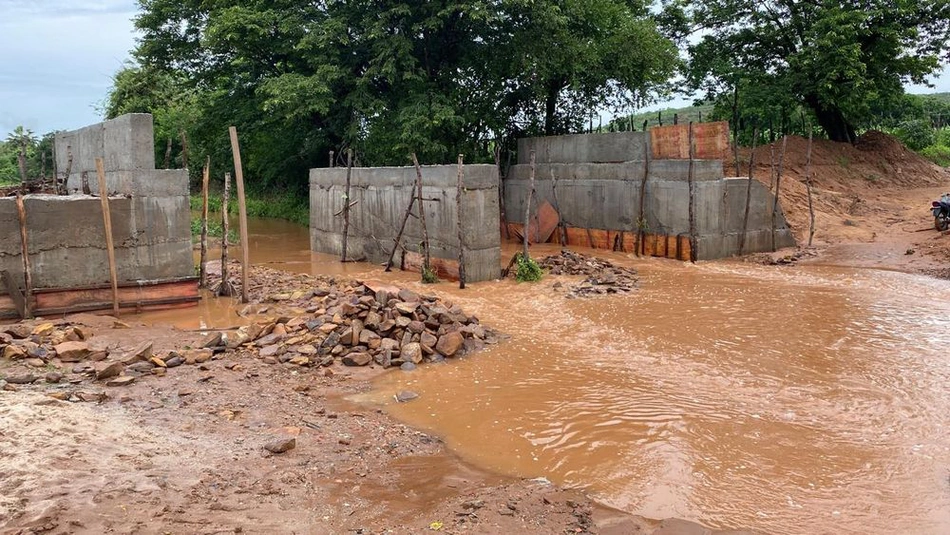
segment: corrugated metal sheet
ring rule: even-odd
[[[688,124],[681,124],[655,127],[650,130],[652,153],[653,159],[689,159]],[[697,159],[705,159],[722,160],[728,156],[730,146],[728,122],[714,122],[712,123],[694,123],[693,128]]]

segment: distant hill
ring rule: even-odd
[[[622,118],[613,120],[614,124],[623,122],[626,128],[623,129],[628,129],[631,121],[635,130],[642,130],[644,121],[648,122],[648,127],[658,126],[662,118],[662,125],[669,125],[674,123],[674,116],[681,123],[709,121],[713,110],[713,104],[705,104],[705,105],[676,108],[669,108],[657,111],[645,112],[635,114]]]

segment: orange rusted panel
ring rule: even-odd
[[[451,280],[455,281],[459,280],[459,269],[458,262],[445,259],[432,257],[430,260],[430,266],[436,273],[439,278],[445,280]],[[403,260],[401,270],[408,271],[417,272],[421,273],[424,259],[422,254],[410,251],[406,251],[403,256]]]
[[[653,159],[689,159],[689,124],[680,124],[654,127],[650,131],[652,153]],[[715,122],[711,123],[697,123],[693,125],[696,159],[705,159],[722,160],[728,155],[729,147],[729,131],[728,122]]]
[[[199,301],[197,278],[189,278],[173,281],[160,281],[140,284],[136,283],[126,283],[118,287],[118,297],[120,310],[133,312],[193,306]],[[110,286],[94,286],[94,287],[63,289],[38,289],[34,291],[34,311],[36,315],[54,315],[93,311],[112,311],[112,290]]]
[[[558,212],[546,200],[538,209],[536,216],[532,218],[529,227],[528,235],[529,243],[543,243],[547,242],[557,227],[560,220]]]

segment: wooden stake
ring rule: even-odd
[[[167,141],[164,159],[164,163],[163,168],[168,170],[170,166],[171,155],[172,149],[172,139],[169,137]]]
[[[245,191],[239,143],[236,127],[232,126],[229,129],[231,141],[233,159],[235,168],[239,211],[239,219],[242,255],[242,286],[241,291],[243,303],[248,303],[248,297],[249,243],[248,236]]]
[[[509,232],[505,206],[505,180],[506,176],[502,174],[500,158],[501,147],[500,142],[496,142],[496,144],[494,151],[494,158],[495,166],[499,174],[499,203],[502,226],[502,230],[506,239],[510,239],[510,232]]]
[[[404,215],[400,228],[394,241],[394,245],[386,264],[384,271],[389,272],[391,269],[396,250],[400,247],[400,241],[409,218],[412,216],[412,209],[416,200],[415,187],[413,192],[410,196],[410,200]],[[420,206],[423,206],[420,201]]]
[[[530,153],[530,164],[529,187],[525,204],[525,215],[523,233],[523,257],[526,261],[529,257],[529,241],[530,207],[535,191],[536,153],[532,150]]]
[[[751,193],[753,177],[755,151],[758,133],[758,128],[754,126],[753,131],[752,149],[750,154],[749,171],[747,186],[747,192],[745,204],[742,232],[739,237],[739,242],[738,255],[742,255],[745,247],[746,235],[748,228],[749,213],[751,200]]]
[[[695,158],[695,145],[693,123],[691,120],[688,125],[689,160],[688,171],[688,187],[689,197],[688,216],[689,232],[690,254],[690,262],[695,263],[697,255],[696,250],[695,202],[695,180],[694,176]]]
[[[650,170],[650,165],[652,154],[649,138],[647,135],[644,145],[645,154],[644,155],[644,172],[641,180],[639,196],[639,212],[637,222],[637,236],[635,246],[636,256],[640,256],[645,253],[645,244],[644,242],[646,226],[645,215],[645,200],[646,188]]]
[[[776,233],[776,217],[778,208],[781,182],[783,171],[785,154],[787,146],[787,135],[783,135],[782,146],[778,161],[778,167],[776,175],[774,198],[773,203],[771,217],[771,248],[773,252],[776,250],[775,231]]]
[[[189,168],[188,163],[188,146],[187,135],[185,130],[181,130],[180,134],[182,145],[182,168],[187,170]]]
[[[113,299],[113,309],[114,315],[118,317],[119,313],[118,291],[117,278],[117,271],[112,231],[111,214],[109,206],[109,200],[103,162],[102,158],[96,158],[97,175],[99,186],[99,191],[103,214],[106,243],[109,265]]]
[[[347,166],[344,199],[343,215],[344,219],[344,223],[342,241],[342,249],[341,262],[347,262],[347,253],[349,222],[350,192],[353,154],[352,149],[347,149]]]
[[[809,135],[806,156],[806,168],[805,172],[806,176],[806,185],[810,217],[810,221],[808,245],[810,247],[812,246],[813,238],[815,231],[815,215],[813,203],[812,192],[811,162],[812,144],[812,137],[813,135],[810,126],[808,127]]]
[[[32,317],[32,280],[31,265],[28,250],[28,244],[27,221],[25,207],[23,198],[19,193],[16,197],[16,203],[18,215],[20,235],[22,263],[24,274],[24,282],[25,286],[24,297],[21,316],[25,319]]]
[[[332,151],[329,151],[329,167],[333,169],[335,164],[334,160],[335,156],[335,151],[330,150]]]
[[[422,227],[423,237],[422,247],[423,251],[423,269],[427,272],[431,270],[430,258],[429,242],[427,230],[423,192],[423,185],[421,167],[418,161],[416,154],[412,152],[411,157],[416,170],[417,177],[416,181],[417,193],[419,205],[419,215]]]
[[[560,242],[563,248],[568,245],[567,240],[566,222],[565,221],[563,215],[560,210],[559,201],[557,191],[557,186],[558,180],[552,165],[551,173],[553,196],[555,205],[555,209],[558,213],[559,218],[558,225]]]
[[[58,192],[61,194],[66,194],[67,190],[68,180],[71,173],[72,166],[73,160],[73,155],[71,149],[71,145],[67,145],[67,165],[63,182],[61,187]]]
[[[464,246],[463,233],[462,210],[463,178],[463,155],[459,153],[458,158],[457,191],[457,201],[456,205],[457,215],[457,228],[459,252],[458,253],[459,275],[459,288],[464,290],[466,281],[464,263]]]
[[[203,170],[202,189],[202,205],[201,228],[200,248],[199,285],[202,289],[207,287],[207,269],[206,271],[208,236],[209,197],[210,160],[210,156],[208,156]],[[228,239],[225,235],[223,239]]]
[[[221,250],[221,283],[218,289],[218,296],[232,296],[230,281],[229,280],[228,259],[229,214],[230,191],[231,173],[225,173],[222,201],[222,224],[223,234]]]

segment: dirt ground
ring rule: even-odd
[[[0,534],[199,533],[651,533],[662,535],[713,533],[698,525],[678,520],[653,521],[600,507],[582,494],[554,487],[545,481],[510,479],[479,471],[455,458],[436,437],[403,426],[375,407],[348,400],[370,389],[371,377],[384,371],[378,367],[300,365],[261,358],[260,349],[247,345],[167,368],[173,354],[203,345],[204,333],[118,321],[108,316],[81,315],[58,320],[51,326],[35,321],[0,327],[0,332],[20,328],[19,339],[45,343],[50,331],[84,340],[95,355],[70,363],[29,346],[31,353],[0,356],[0,480]],[[855,147],[816,141],[812,153],[816,229],[814,246],[744,259],[775,264],[806,262],[900,270],[950,278],[950,236],[933,231],[928,203],[950,188],[950,172],[927,163],[883,135],[871,133]],[[807,243],[809,215],[805,185],[806,139],[789,138],[779,196],[799,243]],[[94,374],[130,354],[146,340],[152,342],[151,353],[163,363],[152,368],[136,361],[137,377],[128,384]],[[256,271],[256,301],[277,290],[289,293],[313,283],[306,276]],[[770,185],[769,146],[756,150],[755,178]],[[749,151],[742,151],[740,168],[747,174]],[[264,307],[272,317],[285,313],[273,304]],[[12,334],[0,335],[0,347],[14,342]],[[301,315],[303,310],[290,308],[285,316]]]

